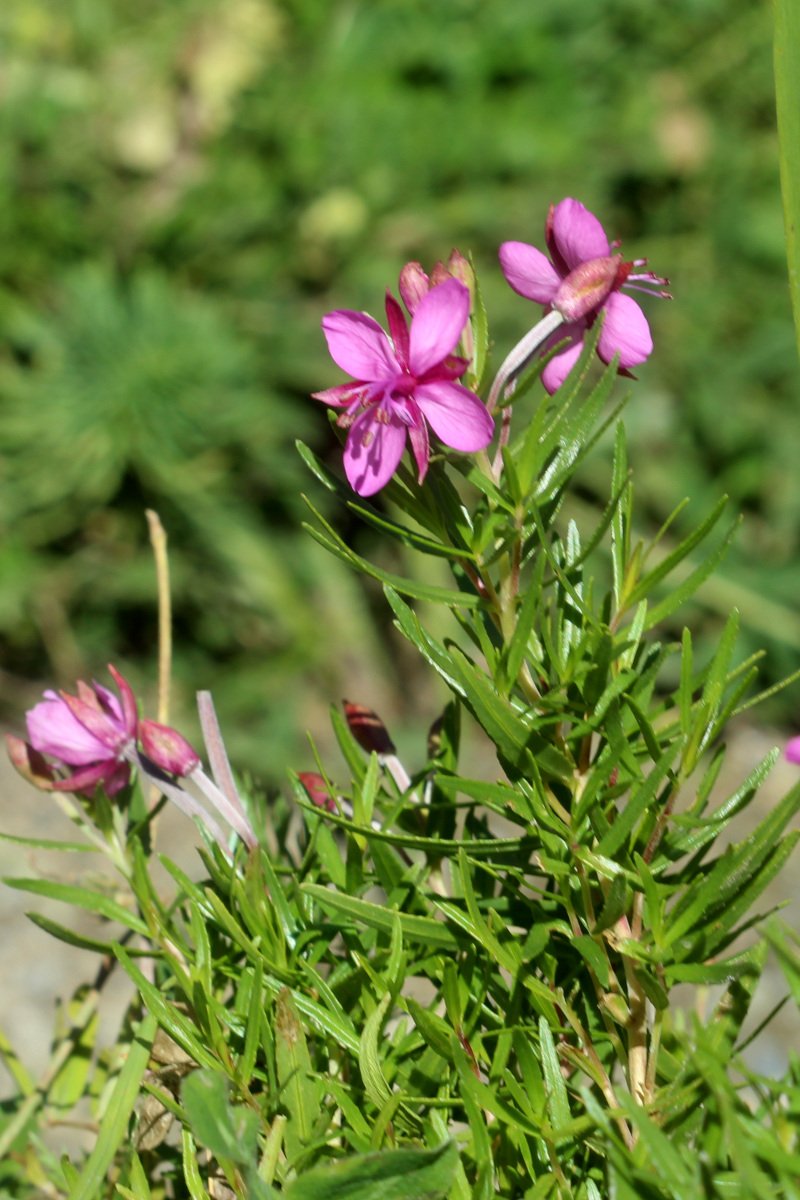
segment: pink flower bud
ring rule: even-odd
[[[431,286],[435,286],[449,278],[455,278],[469,288],[471,295],[474,295],[475,281],[475,275],[472,265],[457,249],[453,249],[445,265],[439,261],[435,266],[431,276]]]
[[[298,777],[313,804],[322,810],[332,813],[337,813],[337,806],[335,800],[330,792],[323,776],[314,772],[299,772]]]
[[[191,774],[200,763],[200,758],[185,738],[178,732],[172,728],[148,719],[143,719],[139,724],[139,736],[144,753],[157,767],[171,775],[183,777]]]
[[[408,263],[402,268],[399,278],[399,289],[401,297],[409,314],[413,315],[420,301],[430,289],[431,281],[419,262],[414,261]]]

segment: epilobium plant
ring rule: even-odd
[[[727,793],[719,787],[727,721],[751,703],[756,663],[735,661],[736,614],[731,614],[711,662],[700,663],[675,614],[718,564],[734,527],[717,534],[724,501],[682,540],[668,543],[670,521],[649,545],[637,537],[620,402],[608,409],[617,373],[646,360],[653,344],[641,309],[619,290],[636,280],[661,294],[664,281],[615,255],[598,221],[575,199],[552,208],[546,229],[549,254],[507,242],[500,256],[511,285],[546,309],[485,386],[488,328],[477,282],[460,254],[430,274],[408,263],[399,280],[411,327],[394,299],[387,299],[388,335],[366,314],[336,311],[322,321],[333,360],[355,380],[315,394],[342,414],[345,484],[301,445],[309,469],[349,510],[403,548],[403,562],[430,555],[450,571],[450,581],[423,583],[421,573],[391,574],[356,554],[310,502],[312,536],[359,571],[381,581],[397,627],[443,692],[442,714],[406,762],[366,696],[331,711],[343,763],[315,762],[291,778],[291,797],[265,799],[235,780],[207,694],[199,702],[211,776],[177,730],[143,720],[96,685],[81,707],[62,695],[29,713],[30,754],[12,743],[16,763],[47,753],[60,782],[81,794],[70,814],[122,872],[123,900],[92,887],[18,878],[11,885],[81,905],[111,922],[103,939],[39,919],[54,935],[105,955],[96,992],[116,962],[135,988],[116,1054],[101,1051],[70,1095],[87,1098],[97,1139],[81,1161],[54,1160],[28,1144],[35,1129],[61,1120],[59,1069],[77,1045],[85,1057],[96,1028],[83,1008],[38,1088],[11,1059],[20,1090],[0,1137],[15,1182],[74,1197],[216,1196],[417,1200],[798,1197],[800,1080],[794,1060],[781,1081],[762,1078],[740,1060],[744,1025],[766,956],[757,903],[799,836],[785,831],[800,804],[799,784],[741,841],[731,840],[730,822],[752,802],[778,750]],[[152,870],[155,811],[168,799],[197,820],[204,876],[197,883],[164,858],[172,889],[155,885]],[[606,507],[590,519],[574,503],[575,476],[607,431],[614,441]],[[768,930],[796,999],[800,992],[799,947],[775,923]],[[483,745],[483,767],[466,778],[460,766],[462,740]],[[451,613],[449,636],[425,624],[418,599]],[[686,985],[706,997],[705,1020],[686,1001]],[[74,721],[82,725],[80,758],[66,752]],[[516,404],[530,388],[539,389],[523,417]],[[120,768],[137,771],[127,788],[115,788]],[[95,770],[91,792],[72,769]],[[382,488],[389,508],[367,501]]]

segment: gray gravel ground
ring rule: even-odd
[[[3,936],[3,969],[0,975],[0,1026],[30,1071],[40,1074],[47,1060],[57,998],[66,999],[79,984],[92,978],[97,960],[93,954],[61,944],[31,923],[24,914],[31,909],[89,932],[99,928],[88,915],[77,914],[63,905],[0,885],[0,917]],[[0,752],[0,830],[12,835],[75,840],[75,830],[47,795],[37,792],[21,781]],[[59,855],[0,841],[0,875],[25,876],[48,873],[61,880],[78,879],[83,873],[100,871],[109,877],[112,871],[98,855]],[[759,1039],[749,1056],[755,1067],[770,1074],[782,1073],[789,1048],[800,1048],[800,1018],[788,1005],[767,1033]],[[741,726],[732,739],[725,775],[718,786],[720,798],[737,785],[768,750],[785,738]],[[195,852],[198,838],[193,826],[174,809],[164,814],[159,832],[159,847],[190,873],[200,874],[203,869]],[[784,900],[790,903],[782,915],[796,928],[800,928],[796,858],[769,890],[761,909]],[[780,761],[760,793],[759,811],[764,811],[798,780],[798,768]],[[771,962],[761,987],[753,1021],[761,1019],[786,990],[779,967]],[[107,1012],[101,1040],[111,1040],[128,990],[122,978],[109,990]],[[736,838],[744,837],[754,818],[746,815],[737,827]],[[10,1080],[0,1065],[0,1096],[9,1094]],[[714,995],[706,997],[707,1011],[713,1006]]]

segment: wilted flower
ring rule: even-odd
[[[370,496],[385,486],[397,468],[409,436],[421,483],[427,471],[430,455],[428,424],[443,443],[459,451],[472,452],[486,448],[491,439],[495,423],[478,396],[457,382],[467,369],[468,361],[453,354],[467,322],[470,306],[469,289],[452,277],[427,291],[416,303],[409,328],[399,303],[387,292],[386,311],[391,339],[370,315],[342,309],[325,315],[322,323],[330,354],[339,367],[353,376],[355,381],[313,394],[315,398],[343,410],[338,424],[349,429],[344,455],[345,473],[357,494]]]
[[[613,252],[617,243],[610,244],[600,221],[576,199],[567,198],[550,208],[544,233],[550,258],[528,243],[506,242],[499,249],[500,262],[509,285],[520,294],[562,315],[565,323],[544,343],[543,351],[566,338],[569,343],[546,364],[541,380],[551,394],[562,384],[580,356],[585,333],[602,311],[604,319],[597,350],[601,359],[608,364],[618,353],[620,370],[626,370],[645,361],[653,350],[649,325],[639,305],[619,289],[637,290],[661,297],[668,297],[662,286],[669,282],[649,271],[634,271],[646,265],[646,259],[625,262],[621,254]]]
[[[30,781],[47,790],[91,793],[98,784],[102,784],[108,795],[114,795],[128,784],[131,769],[125,758],[127,751],[134,745],[137,734],[137,705],[131,686],[114,667],[109,665],[109,671],[119,690],[119,696],[96,682],[90,686],[79,680],[76,696],[63,692],[45,691],[43,700],[25,714],[29,741],[9,735],[7,739],[12,762]]]

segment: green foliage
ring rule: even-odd
[[[136,989],[114,1062],[95,1051],[97,990],[76,998],[44,1084],[34,1085],[7,1047],[1,1047],[17,1087],[0,1143],[30,1180],[20,1149],[30,1130],[80,1101],[91,1104],[99,1138],[83,1160],[37,1163],[55,1194],[89,1199],[115,1184],[121,1195],[278,1197],[406,1198],[535,1197],[796,1197],[799,1166],[796,1063],[781,1081],[759,1076],[740,1058],[768,944],[754,936],[761,897],[797,842],[798,784],[741,841],[730,841],[731,822],[753,802],[776,757],[772,753],[729,795],[717,788],[727,722],[752,699],[753,663],[737,659],[738,613],[732,613],[710,658],[699,654],[689,631],[661,642],[663,623],[706,577],[728,542],[721,504],[659,560],[636,536],[625,431],[617,424],[607,507],[585,524],[570,515],[570,497],[605,424],[609,371],[593,382],[583,363],[559,395],[541,397],[532,425],[515,415],[499,479],[462,459],[435,462],[422,490],[403,469],[391,487],[407,513],[382,531],[450,564],[455,587],[420,592],[413,579],[393,574],[384,591],[398,628],[451,695],[441,720],[409,772],[391,749],[365,750],[363,735],[334,709],[333,727],[351,782],[329,782],[337,810],[321,813],[297,779],[291,801],[271,804],[264,846],[229,857],[215,844],[201,851],[206,876],[197,883],[165,857],[169,894],[154,886],[148,849],[135,818],[88,807],[77,823],[104,836],[125,885],[122,894],[45,879],[11,879],[12,886],[99,914],[109,927],[104,939],[79,943],[116,960]],[[497,755],[483,779],[460,774],[461,741],[479,727]],[[800,991],[796,940],[772,923],[768,933],[795,999]],[[380,570],[354,552],[313,505],[321,540],[356,569],[374,575]],[[715,988],[707,1022],[680,1008],[675,991],[688,985],[698,996]],[[335,494],[370,523],[384,522],[377,509]],[[449,634],[423,616],[438,607],[454,614]],[[332,487],[326,468],[304,447],[303,456],[319,480]],[[303,830],[287,837],[287,815],[301,814]],[[74,943],[70,929],[51,920],[50,933]]]
[[[36,915],[51,935],[100,957],[97,977],[60,1009],[50,1061],[37,1081],[0,1035],[12,1092],[0,1110],[0,1184],[9,1196],[86,1200],[272,1199],[565,1200],[798,1197],[800,1072],[792,1055],[781,1079],[763,1077],[744,1061],[768,949],[777,957],[789,991],[773,1009],[800,1002],[798,938],[759,908],[797,842],[798,784],[738,841],[733,821],[753,806],[776,752],[731,790],[719,784],[730,720],[778,690],[755,693],[758,656],[741,650],[740,625],[753,615],[740,579],[743,621],[718,573],[737,525],[699,479],[705,453],[718,457],[723,483],[768,523],[771,499],[748,483],[752,450],[785,471],[792,439],[747,406],[789,391],[783,335],[760,341],[783,309],[772,294],[755,330],[740,309],[775,266],[774,225],[733,215],[754,150],[729,134],[742,113],[720,117],[721,165],[698,132],[704,101],[734,60],[733,99],[760,94],[763,15],[742,4],[722,23],[713,0],[685,0],[662,22],[619,0],[591,18],[553,3],[493,13],[466,0],[439,9],[390,1],[352,7],[188,0],[171,8],[78,0],[56,18],[36,4],[9,4],[0,19],[14,49],[10,117],[19,132],[2,166],[31,203],[0,214],[12,235],[1,252],[11,335],[2,373],[0,489],[10,528],[4,574],[29,565],[0,611],[0,627],[21,656],[38,628],[63,666],[70,633],[109,648],[133,602],[147,610],[143,543],[132,522],[143,500],[160,508],[178,543],[173,562],[178,623],[200,664],[228,659],[227,685],[242,714],[261,696],[262,649],[285,649],[287,668],[321,663],[317,555],[325,555],[327,584],[354,609],[325,630],[331,643],[355,628],[370,656],[348,572],[367,576],[417,665],[409,693],[433,678],[448,701],[410,767],[333,708],[339,768],[317,761],[333,811],[319,808],[297,775],[288,796],[246,795],[260,844],[223,846],[204,835],[199,880],[153,850],[157,829],[143,779],[125,801],[59,799],[94,849],[107,854],[116,878],[10,878],[10,886],[93,914],[95,934]],[[571,177],[611,95],[623,120],[602,130],[608,161],[591,186],[613,197],[633,236],[648,225],[697,284],[671,331],[677,350],[649,399],[695,365],[673,454],[697,439],[683,470],[699,495],[648,537],[632,487],[647,430],[633,408],[631,448],[611,398],[615,367],[595,373],[592,343],[557,396],[540,395],[534,369],[517,390],[498,461],[437,455],[422,489],[404,465],[385,492],[386,506],[352,497],[327,467],[325,451],[299,444],[312,477],[306,550],[288,552],[296,420],[291,404],[327,370],[308,350],[322,292],[347,282],[356,297],[385,282],[388,261],[426,251],[445,227],[478,235],[479,253],[529,219],[528,163]],[[705,205],[737,299],[703,304],[704,255],[671,232],[724,173],[732,199]],[[100,1045],[103,989],[120,972],[133,993],[113,1046]],[[728,617],[711,644],[683,621],[684,607],[709,586]],[[85,1148],[54,1154],[45,1136],[77,1114],[92,1136]],[[689,162],[660,122],[676,112],[696,130]],[[90,114],[104,152],[89,161],[70,135]],[[121,567],[111,581],[91,538],[117,547]],[[44,321],[45,267],[51,258],[64,262]],[[642,149],[641,176],[619,164],[624,138]],[[34,573],[54,583],[49,609],[31,603]],[[643,488],[645,508],[659,509],[664,487],[656,471]],[[721,442],[698,436],[718,424],[721,395],[731,415]],[[36,166],[47,160],[59,186],[36,191]],[[264,378],[273,396],[269,423],[258,414]],[[571,46],[574,79],[549,48]],[[224,594],[231,620],[215,630],[215,605]],[[278,668],[274,692],[293,721]],[[547,119],[532,130],[533,92]],[[392,157],[374,153],[388,132]]]

